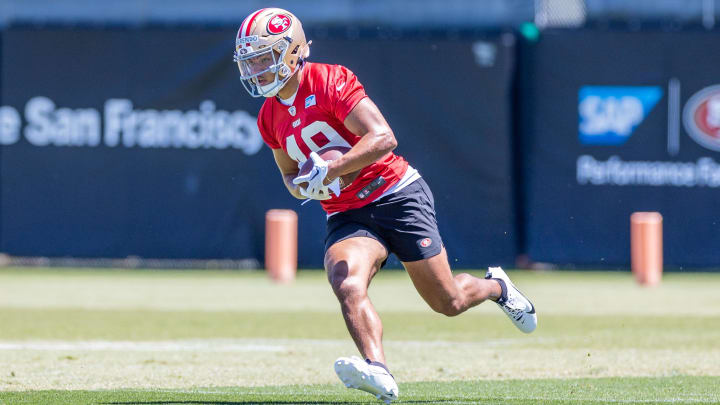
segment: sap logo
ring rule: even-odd
[[[714,85],[700,90],[689,99],[685,106],[683,114],[683,120],[685,128],[689,135],[700,145],[708,149],[716,151],[720,151],[720,85]]]
[[[591,145],[620,145],[626,142],[634,130],[646,117],[662,96],[663,90],[658,86],[582,86],[579,91],[579,139],[582,144]]]

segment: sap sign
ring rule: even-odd
[[[582,86],[579,91],[579,139],[582,144],[591,145],[621,145],[629,138],[633,131],[646,117],[662,96],[662,88],[658,86]]]

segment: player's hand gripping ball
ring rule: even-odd
[[[337,159],[351,149],[347,147],[329,147],[320,150],[316,153],[311,154],[311,158],[306,160],[301,166],[297,177],[293,180],[294,184],[299,185],[301,194],[312,199],[323,200],[331,198],[330,191],[332,191],[336,196],[340,196],[340,190],[350,185],[358,175],[360,171],[347,174],[331,181],[326,178],[327,170],[327,163]]]

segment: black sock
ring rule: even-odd
[[[492,280],[496,280],[500,285],[501,289],[501,294],[500,298],[496,301],[497,303],[502,305],[506,302],[508,298],[507,293],[507,287],[505,281],[499,278],[492,278]]]
[[[386,365],[380,362],[374,361],[369,360],[371,359],[365,359],[366,363],[370,364],[368,365],[378,366],[384,369],[385,370],[394,378],[387,367],[386,366]]]

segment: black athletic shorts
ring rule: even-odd
[[[327,235],[325,241],[325,251],[335,243],[353,237],[369,237],[377,240],[386,247],[389,253],[393,253],[403,262],[417,261],[435,256],[441,252],[442,244],[436,220],[433,195],[425,181],[420,178],[399,191],[377,200],[363,207],[342,212],[332,215],[327,221]]]

